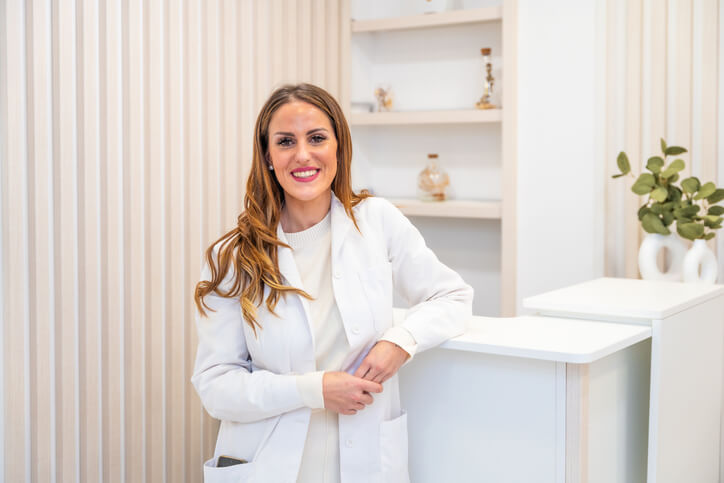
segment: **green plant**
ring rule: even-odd
[[[645,232],[666,235],[671,233],[669,228],[675,221],[677,233],[684,238],[692,240],[699,239],[708,240],[715,237],[715,230],[722,228],[724,206],[716,205],[724,199],[724,189],[718,187],[712,182],[701,184],[698,178],[692,176],[682,180],[679,187],[676,184],[685,165],[683,159],[676,159],[667,165],[667,158],[687,152],[685,148],[677,146],[667,146],[665,140],[661,139],[662,156],[652,156],[647,161],[646,168],[650,173],[643,173],[637,177],[631,171],[629,159],[625,152],[620,152],[617,158],[617,164],[621,172],[611,177],[618,178],[629,174],[636,179],[631,189],[636,195],[647,196],[646,202],[640,207],[637,215]]]

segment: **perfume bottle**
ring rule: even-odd
[[[438,154],[428,154],[428,162],[426,167],[418,174],[418,198],[423,201],[444,201],[446,198],[446,188],[450,183],[448,174],[439,168],[437,164]]]
[[[492,66],[490,58],[491,52],[491,48],[482,48],[481,52],[486,71],[486,75],[483,87],[483,94],[480,100],[476,104],[477,109],[492,109],[496,107],[492,102],[493,89],[495,80],[492,74]]]

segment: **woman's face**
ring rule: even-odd
[[[269,126],[269,135],[268,160],[273,166],[275,174],[284,191],[286,203],[312,204],[328,201],[331,187],[337,171],[337,140],[329,118],[317,107],[301,101],[293,101],[280,106],[272,116]]]

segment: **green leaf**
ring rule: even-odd
[[[646,167],[650,171],[655,174],[659,174],[664,164],[664,159],[658,156],[656,156],[648,159]]]
[[[643,205],[642,205],[637,214],[640,221],[641,221],[646,214],[651,212],[651,209],[645,204]]]
[[[706,214],[708,215],[703,215],[701,218],[712,223],[717,224],[721,222],[724,218],[714,215],[710,215]]]
[[[681,201],[682,197],[682,192],[678,187],[669,185],[669,199],[673,202],[677,203]]]
[[[724,215],[724,206],[717,205],[715,206],[711,206],[708,210],[707,214],[712,215],[719,216]]]
[[[621,174],[613,175],[612,174],[612,178],[617,178],[622,177],[627,175],[623,173],[619,173]]]
[[[642,173],[638,178],[631,188],[634,193],[641,195],[649,194],[653,188],[655,184],[655,179],[653,175],[648,173]]]
[[[689,194],[694,193],[699,190],[700,186],[700,182],[698,178],[694,177],[690,177],[683,180],[681,184],[683,191]]]
[[[681,154],[687,152],[685,148],[677,146],[668,146],[664,151],[665,155],[669,156],[670,155],[676,155]]]
[[[687,223],[681,224],[677,223],[677,230],[678,234],[684,238],[691,240],[697,239],[703,235],[705,227],[701,224],[697,223]]]
[[[620,171],[622,175],[628,174],[631,170],[629,161],[626,153],[622,151],[619,154],[617,158],[617,164]]]
[[[664,209],[663,204],[659,202],[654,202],[650,207],[650,211],[655,214],[657,215],[661,215],[663,213]]]
[[[658,186],[651,192],[650,197],[660,203],[664,202],[668,196],[668,191],[665,187]]]
[[[700,200],[704,198],[711,196],[716,191],[716,187],[713,182],[709,182],[700,187],[697,194],[694,196],[694,200]]]
[[[667,145],[664,139],[662,138],[660,138],[660,142],[662,153],[665,153],[667,146]]]
[[[724,200],[724,189],[720,188],[714,192],[714,193],[707,197],[707,201],[711,204],[715,204],[719,202],[720,201]]]
[[[701,208],[697,205],[686,205],[674,210],[674,214],[677,218],[684,217],[690,217],[696,215]]]
[[[662,214],[662,220],[664,225],[668,227],[672,224],[675,219],[674,214],[670,211],[664,211]]]
[[[681,171],[685,168],[685,164],[683,160],[677,159],[671,163],[661,175],[665,178],[669,178],[675,174]]]
[[[715,237],[715,233],[714,232],[710,232],[703,236],[704,241],[705,240],[709,240]]]
[[[670,234],[670,230],[665,227],[663,223],[659,217],[652,213],[648,213],[643,217],[642,222],[642,226],[645,231],[649,233],[656,233],[664,235]]]

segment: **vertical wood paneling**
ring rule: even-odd
[[[693,81],[695,85],[694,89],[699,95],[694,97],[697,117],[692,124],[694,126],[693,133],[697,134],[698,142],[692,145],[691,159],[693,168],[703,182],[717,180],[718,169],[716,161],[719,141],[717,136],[718,126],[717,111],[719,94],[718,89],[719,54],[718,47],[718,24],[719,8],[717,0],[698,0],[696,4],[697,15],[693,22],[693,30],[698,42],[698,66],[694,73]]]
[[[187,32],[184,40],[185,62],[185,96],[186,102],[184,116],[186,137],[185,142],[188,164],[188,175],[185,181],[185,196],[184,210],[187,214],[187,224],[185,228],[186,251],[185,260],[188,269],[189,279],[186,294],[193,293],[193,283],[200,274],[201,253],[204,248],[204,235],[201,230],[203,209],[202,205],[203,155],[201,139],[204,135],[205,124],[202,118],[202,78],[203,74],[201,39],[203,34],[201,9],[202,5],[201,0],[188,1],[186,18]],[[188,427],[186,435],[186,449],[187,453],[186,470],[188,481],[202,481],[202,469],[198,462],[203,460],[203,422],[206,417],[199,400],[190,384],[186,384],[185,398],[188,403],[187,415]],[[186,325],[186,353],[192,355],[197,342],[196,330],[193,323]],[[188,357],[185,362],[186,374],[192,374],[194,361],[192,357]],[[187,300],[187,312],[191,321],[195,308],[193,302],[189,296]]]
[[[103,334],[103,429],[103,481],[117,483],[125,481],[125,371],[125,337],[124,324],[125,318],[124,265],[125,261],[124,238],[124,138],[123,107],[124,103],[123,78],[123,34],[121,24],[118,20],[124,18],[120,1],[102,1],[100,5],[102,27],[101,32],[102,61],[104,68],[101,72],[101,96],[105,101],[102,105],[102,122],[103,128],[101,133],[105,179],[102,181],[106,198],[104,217],[105,240],[103,254],[104,271],[103,316],[105,323]]]
[[[668,96],[671,109],[668,135],[667,140],[669,144],[685,146],[691,149],[692,95],[692,18],[693,0],[675,0],[674,7],[669,16],[669,28],[675,23],[669,34],[668,50],[669,62],[669,89]],[[691,175],[691,165],[688,154],[680,155],[686,162],[686,168],[681,174],[682,178]]]
[[[3,317],[4,393],[4,420],[11,423],[4,427],[5,448],[3,473],[7,481],[22,481],[30,469],[30,435],[26,429],[29,422],[27,411],[29,401],[25,401],[25,389],[29,384],[26,363],[26,332],[29,327],[29,305],[28,300],[29,278],[28,270],[27,195],[27,166],[25,30],[25,8],[23,2],[3,2],[2,28],[3,44],[5,48],[2,86],[3,125],[7,132],[2,160],[3,230]]]
[[[58,262],[58,271],[56,280],[59,285],[58,295],[59,321],[57,325],[56,351],[57,359],[56,369],[59,443],[57,447],[58,457],[58,481],[76,481],[79,477],[80,458],[79,451],[79,396],[78,326],[79,322],[78,243],[78,176],[77,117],[77,84],[76,2],[60,0],[53,6],[56,36],[54,40],[57,47],[54,53],[54,62],[57,66],[56,91],[54,98],[57,104],[54,125],[56,129],[55,145],[56,200],[56,258]]]
[[[312,74],[311,81],[315,84],[326,88],[325,70],[324,66],[326,46],[326,33],[324,28],[314,28],[310,24],[310,30],[312,33],[312,43],[311,47],[312,63]],[[318,18],[324,19],[326,14],[325,10],[325,0],[312,0],[312,13],[310,16],[312,23],[316,22]]]
[[[641,92],[642,24],[642,0],[634,0],[627,3],[626,80],[626,103],[625,124],[626,128],[625,143],[625,151],[631,154],[635,163],[641,152]],[[625,219],[625,229],[630,238],[635,243],[627,243],[625,247],[625,272],[627,277],[634,278],[638,275],[637,261],[639,224],[635,215],[641,200],[627,189],[624,201]],[[640,171],[642,164],[636,165],[636,172]]]
[[[298,29],[297,48],[299,79],[300,82],[313,82],[312,69],[313,46],[312,43],[312,18],[313,0],[297,0],[298,10],[298,21],[299,25]]]
[[[147,437],[146,392],[146,307],[148,302],[146,282],[146,209],[146,185],[147,181],[145,152],[146,124],[145,110],[148,99],[144,87],[145,69],[144,51],[145,35],[144,22],[145,12],[142,0],[129,0],[127,6],[125,49],[127,62],[124,66],[124,74],[128,76],[124,81],[125,119],[126,145],[124,162],[128,167],[124,184],[126,188],[124,199],[128,207],[125,225],[127,244],[126,310],[125,331],[124,335],[127,365],[125,387],[126,391],[125,470],[127,481],[141,482],[145,481],[147,466],[146,458],[148,441]]]
[[[340,73],[339,62],[329,62],[329,59],[338,59],[340,54],[339,49],[340,43],[335,40],[339,38],[340,32],[339,0],[327,0],[325,7],[325,15],[326,23],[325,34],[328,40],[326,42],[326,51],[324,55],[325,65],[325,82],[324,87],[337,99],[340,92],[339,86],[340,78]]]
[[[185,346],[186,334],[182,326],[187,317],[187,304],[181,302],[191,297],[186,289],[188,275],[185,262],[184,209],[186,171],[187,161],[184,146],[184,114],[185,104],[184,51],[183,47],[185,14],[184,4],[179,0],[173,0],[168,3],[166,39],[166,66],[165,89],[167,93],[165,108],[167,122],[165,172],[167,218],[166,223],[167,239],[174,242],[166,244],[165,261],[165,273],[167,288],[164,299],[167,317],[166,387],[167,421],[166,431],[167,451],[166,468],[167,482],[187,482],[185,464],[178,464],[186,459],[185,440],[187,436],[187,403],[184,390],[191,375],[186,372],[185,362],[187,351]]]
[[[79,400],[80,450],[81,458],[80,481],[92,481],[102,479],[102,424],[99,388],[101,384],[100,343],[101,333],[102,299],[100,290],[103,266],[100,253],[102,231],[100,218],[101,202],[100,190],[99,119],[98,8],[97,2],[84,0],[77,5],[79,22],[77,48],[79,52],[79,82],[77,90],[79,101],[79,164],[80,168],[79,179],[79,290],[82,294],[79,313]]]
[[[116,482],[202,482],[202,461],[212,456],[218,424],[205,413],[190,382],[197,341],[192,296],[205,248],[237,222],[252,154],[252,133],[257,111],[277,84],[304,80],[317,82],[342,99],[350,84],[340,70],[349,30],[349,3],[323,0],[257,2],[253,0],[162,0],[42,0],[27,2],[0,2],[0,178],[2,309],[0,384],[2,388],[0,447],[1,481]]]
[[[144,27],[145,31],[144,53],[145,67],[144,72],[145,108],[145,167],[147,179],[145,186],[146,211],[144,249],[146,254],[145,277],[147,286],[146,297],[146,364],[145,368],[146,394],[145,418],[146,442],[146,482],[165,481],[165,459],[166,455],[165,436],[166,417],[165,368],[166,331],[165,296],[166,291],[165,264],[166,241],[165,204],[165,177],[164,106],[165,102],[164,75],[165,1],[158,0],[145,5]]]
[[[34,287],[31,305],[33,355],[34,377],[31,384],[33,404],[31,415],[33,444],[31,456],[34,461],[32,479],[36,481],[50,481],[55,474],[55,407],[52,395],[55,387],[53,373],[53,346],[54,322],[53,303],[54,295],[52,246],[45,241],[53,238],[53,176],[51,75],[51,19],[50,2],[33,2],[32,10],[26,13],[32,17],[32,59],[33,63],[31,92],[33,101],[31,109],[33,138],[30,143],[33,153],[30,165],[33,169],[34,211],[30,214],[34,241],[32,245],[34,249],[30,261]]]

